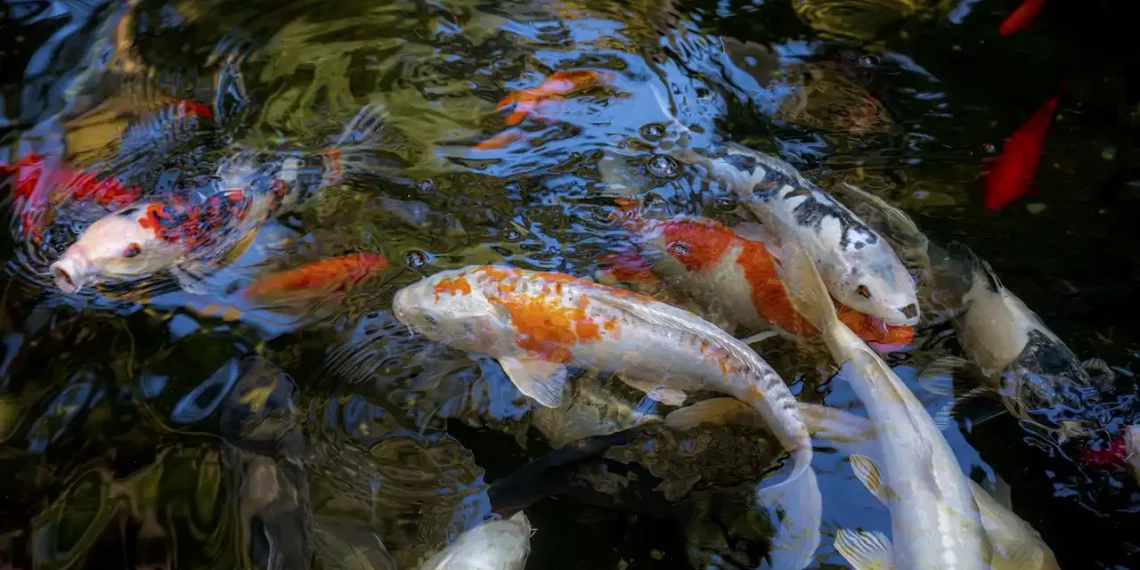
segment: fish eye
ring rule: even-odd
[[[869,299],[871,298],[871,294],[868,288],[864,285],[859,285],[856,289],[856,293],[862,297]]]
[[[667,250],[671,253],[675,255],[682,256],[686,256],[691,253],[691,249],[688,244],[681,242],[673,242],[668,245]]]
[[[141,254],[141,246],[137,243],[132,243],[124,249],[122,256],[126,258],[132,258],[137,256]]]

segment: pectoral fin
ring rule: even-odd
[[[536,359],[503,358],[498,361],[507,376],[523,394],[530,397],[542,405],[548,407],[560,407],[563,397],[565,383],[568,373],[567,369],[563,364]]]
[[[619,375],[623,382],[633,388],[646,393],[652,399],[663,404],[671,406],[679,406],[683,404],[688,396],[682,391],[670,388],[660,384],[649,381],[637,380],[628,378],[623,375]]]
[[[732,227],[733,232],[739,236],[747,240],[765,242],[765,243],[773,241],[771,233],[761,224],[753,222],[742,222]]]
[[[875,497],[885,504],[888,504],[888,495],[886,487],[883,485],[880,472],[876,463],[868,457],[860,454],[852,454],[849,459],[853,471],[855,475],[867,488]]]
[[[834,546],[837,552],[851,565],[854,570],[895,570],[892,545],[888,537],[879,532],[857,531],[846,529],[840,529],[836,535]]]
[[[188,293],[196,295],[207,295],[209,290],[204,277],[199,275],[187,268],[180,266],[175,266],[170,269],[171,275],[175,278],[181,288]]]
[[[872,439],[875,435],[874,425],[869,419],[838,409],[813,403],[801,402],[798,407],[813,437],[837,443],[859,444]]]
[[[669,413],[664,420],[665,424],[672,428],[684,431],[694,428],[704,423],[723,425],[735,425],[749,427],[761,427],[765,425],[763,420],[759,414],[746,404],[733,398],[715,398],[696,403]]]

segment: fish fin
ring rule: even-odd
[[[880,532],[856,531],[841,528],[836,534],[834,545],[837,552],[851,565],[854,570],[892,570],[896,568],[893,559],[893,549],[890,539]]]
[[[671,388],[661,384],[650,381],[638,380],[629,378],[623,375],[619,375],[620,379],[627,385],[635,389],[646,393],[650,399],[671,406],[679,406],[683,404],[687,397],[683,391]]]
[[[497,360],[508,377],[523,394],[532,398],[544,406],[554,408],[559,407],[563,399],[564,386],[568,373],[567,368],[561,364],[538,359],[520,359],[507,357]]]
[[[731,425],[762,427],[764,422],[757,412],[746,404],[734,398],[714,398],[706,400],[681,408],[670,413],[663,419],[666,426],[685,432],[702,424]]]
[[[335,141],[332,147],[339,148],[365,146],[376,142],[383,135],[385,128],[390,119],[390,113],[385,106],[379,103],[370,103],[361,108],[349,122]]]
[[[750,345],[758,343],[773,337],[779,336],[779,331],[773,330],[762,332],[740,339],[743,343]]]
[[[761,224],[754,222],[742,222],[732,227],[732,231],[740,237],[752,241],[756,241],[768,243],[774,241],[772,234]]]
[[[1091,358],[1081,362],[1081,367],[1092,376],[1094,375],[1100,378],[1100,382],[1110,387],[1114,383],[1116,376],[1115,371],[1110,367],[1106,361],[1100,358]]]
[[[840,322],[834,303],[814,263],[801,248],[775,264],[777,274],[781,280],[794,308],[818,329],[823,331],[833,324]]]
[[[967,246],[960,242],[953,241],[947,244],[947,252],[950,258],[956,262],[966,264],[970,269],[975,281],[980,280],[993,292],[999,293],[1005,289],[1000,280],[989,264],[980,258]]]
[[[882,503],[888,504],[888,495],[887,490],[882,481],[880,471],[878,465],[870,458],[861,454],[852,454],[849,458],[850,465],[855,475],[874,496]]]
[[[995,473],[993,484],[990,494],[995,501],[1000,505],[1008,509],[1012,510],[1012,489],[1009,483],[1004,480],[1001,476]]]
[[[941,432],[946,431],[954,421],[955,417],[955,403],[951,401],[940,408],[935,414],[932,419],[937,429]]]
[[[183,266],[174,266],[169,269],[171,274],[175,279],[181,288],[188,293],[195,295],[207,295],[210,291],[204,276],[195,271]]]
[[[917,379],[920,387],[925,391],[932,394],[943,395],[953,394],[953,385],[954,375],[956,371],[972,366],[971,362],[963,358],[955,356],[943,356],[929,364],[918,374]]]
[[[788,480],[776,486],[759,489],[754,497],[754,508],[768,513],[776,531],[770,540],[769,561],[771,569],[801,570],[812,563],[820,542],[820,531],[822,511],[822,499],[817,478],[814,471],[810,466],[797,478]]]
[[[912,218],[900,209],[892,205],[883,199],[868,192],[849,182],[842,182],[833,187],[850,202],[851,209],[864,219],[871,218],[877,215],[887,222],[887,227],[879,229],[884,233],[888,233],[892,236],[900,236],[916,244],[924,244],[927,240]]]
[[[874,437],[874,425],[869,419],[835,408],[813,403],[801,402],[798,407],[814,438],[841,443],[861,443]]]

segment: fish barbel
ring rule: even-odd
[[[832,300],[815,266],[802,250],[795,252],[780,270],[796,308],[817,326],[834,360],[842,365],[841,373],[864,405],[877,431],[882,467],[869,459],[851,462],[857,476],[890,509],[893,540],[877,532],[840,530],[835,541],[836,550],[858,570],[877,568],[959,570],[989,568],[987,539],[968,478],[928,412],[905,384],[882,359],[838,319]]]
[[[775,370],[742,342],[694,314],[638,294],[558,273],[528,271],[494,266],[470,266],[463,269],[443,272],[401,289],[394,298],[393,311],[397,319],[415,331],[459,349],[496,358],[520,391],[549,407],[561,403],[568,366],[620,373],[650,392],[658,386],[681,391],[710,390],[730,395],[757,410],[783,446],[792,453],[793,469],[787,480],[757,492],[757,504],[781,511],[783,529],[773,541],[772,568],[802,568],[810,562],[819,541],[821,498],[811,462],[811,441],[794,396]]]

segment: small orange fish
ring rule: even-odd
[[[638,217],[632,201],[621,200],[614,218],[622,220],[625,227],[636,235],[637,245],[653,272],[686,292],[700,304],[717,310],[718,316],[751,330],[775,326],[788,333],[808,337],[816,336],[819,332],[795,310],[776,271],[776,261],[762,240],[745,238],[715,220],[692,217],[678,217],[668,220],[650,220]],[[859,336],[880,351],[896,350],[909,343],[914,333],[912,326],[888,326],[880,320],[837,303],[841,320]]]
[[[537,87],[509,93],[498,102],[497,109],[501,110],[513,104],[515,109],[505,120],[506,125],[513,126],[522,122],[544,101],[562,98],[575,91],[592,88],[610,82],[612,78],[609,73],[599,73],[592,70],[568,70],[555,72]]]
[[[372,275],[387,268],[389,264],[387,259],[381,255],[370,253],[356,253],[308,263],[292,269],[270,274],[258,280],[243,292],[246,297],[252,299],[265,299],[296,296],[311,297],[347,291]]]
[[[493,150],[502,148],[522,138],[525,134],[518,129],[513,128],[501,132],[477,144],[474,148],[478,150]]]
[[[1024,0],[1021,5],[1001,22],[998,29],[1000,35],[1006,36],[1025,29],[1035,19],[1045,2],[1045,0]]]
[[[1044,139],[1053,118],[1060,92],[1041,105],[1035,113],[1007,139],[996,162],[986,175],[983,203],[984,207],[991,210],[999,210],[1027,194],[1037,169]]]

